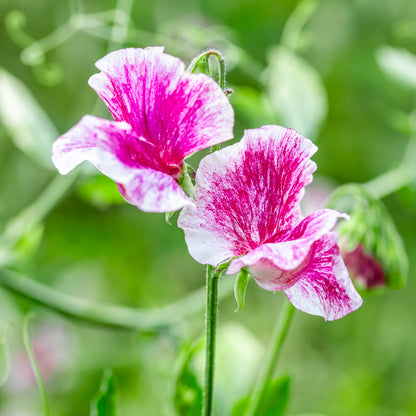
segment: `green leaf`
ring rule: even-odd
[[[202,408],[203,390],[198,381],[198,379],[191,365],[191,360],[193,356],[200,347],[200,343],[198,345],[188,350],[185,347],[185,353],[182,359],[180,367],[176,381],[176,385],[174,395],[174,405],[178,416],[200,416],[202,412]]]
[[[235,281],[234,289],[234,293],[237,304],[237,309],[234,311],[236,312],[242,309],[244,305],[246,292],[247,287],[249,278],[249,274],[247,270],[243,268],[244,269],[241,269]]]
[[[23,83],[5,70],[0,68],[0,119],[7,131],[16,146],[28,156],[47,168],[53,168],[51,160],[51,146],[53,142],[59,135],[52,122],[37,102],[31,93]]]
[[[272,50],[269,59],[269,65],[265,72],[265,76],[268,88],[268,96],[271,104],[278,117],[281,124],[288,127],[297,129],[302,134],[310,138],[316,137],[322,124],[326,117],[328,109],[327,98],[327,94],[319,73],[306,61],[298,55],[283,46],[280,46]]]
[[[90,416],[116,416],[117,387],[113,373],[111,369],[106,369],[103,374],[100,387],[98,391],[91,401]]]
[[[288,404],[289,398],[290,376],[283,376],[269,382],[266,388],[264,395],[254,416],[280,416],[284,415]],[[245,414],[249,403],[249,397],[245,397],[237,402],[232,411],[232,416],[241,416]]]
[[[377,62],[381,68],[387,75],[396,80],[409,87],[416,88],[416,55],[413,54],[404,49],[394,48],[386,45],[379,48],[376,53],[376,58]]]

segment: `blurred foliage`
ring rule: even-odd
[[[290,377],[286,376],[274,380],[270,380],[267,386],[262,400],[257,411],[256,410],[255,416],[284,416],[289,400]],[[244,415],[249,403],[249,397],[242,399],[234,406],[232,416],[237,416]]]
[[[117,412],[116,409],[117,393],[117,389],[115,379],[111,370],[107,368],[104,372],[101,382],[100,387],[98,391],[91,402],[91,407],[90,416],[116,416]]]
[[[219,0],[156,0],[152,2],[75,0],[53,1],[5,0],[0,3],[1,104],[0,147],[0,226],[2,230],[14,216],[39,196],[56,173],[41,164],[48,161],[50,139],[72,127],[84,114],[110,117],[86,81],[95,72],[94,63],[110,49],[122,47],[116,39],[128,39],[122,46],[164,45],[167,52],[181,57],[187,64],[204,50],[215,48],[222,51],[227,61],[227,83],[235,92],[230,98],[236,113],[235,137],[237,141],[246,129],[270,123],[285,123],[314,138],[319,150],[314,158],[318,165],[316,176],[326,176],[336,183],[364,182],[400,164],[410,134],[414,135],[415,94],[413,69],[416,51],[416,3],[412,0],[334,0],[306,1],[294,16],[297,1]],[[163,215],[143,213],[120,200],[115,185],[83,168],[86,173],[69,194],[45,219],[30,227],[18,245],[22,260],[15,266],[31,277],[70,294],[93,300],[139,307],[159,307],[174,301],[204,284],[204,269],[189,257],[181,230],[167,225]],[[416,366],[415,302],[416,214],[415,185],[404,188],[383,200],[403,238],[410,261],[408,286],[403,290],[366,299],[362,308],[339,321],[330,323],[298,312],[283,352],[279,372],[288,371],[293,375],[287,415],[311,413],[342,416],[407,416],[416,415],[416,380],[412,371]],[[202,335],[204,313],[163,330],[138,334],[99,328],[59,317],[49,310],[38,308],[38,326],[32,329],[33,347],[45,382],[53,416],[86,415],[104,369],[111,366],[119,382],[118,415],[173,416],[174,366],[183,342]],[[247,395],[251,376],[262,360],[262,344],[268,341],[282,297],[248,284],[244,308],[236,314],[233,296],[220,303],[218,347],[227,349],[217,354],[217,415],[229,414],[237,398]],[[24,353],[18,330],[25,312],[38,307],[1,288],[0,293],[1,325],[11,329],[1,333],[1,346],[7,345],[7,379],[0,390],[0,414],[7,416],[39,414],[41,405],[34,380],[24,372]],[[120,25],[113,30],[111,23],[115,20]]]
[[[200,416],[202,411],[203,390],[193,369],[191,364],[191,360],[197,349],[202,346],[197,344],[198,345],[191,347],[187,346],[183,347],[181,363],[178,373],[175,385],[174,400],[175,408],[178,416]]]
[[[341,212],[347,212],[350,216],[350,220],[342,222],[338,229],[341,243],[347,251],[352,251],[360,244],[368,254],[381,264],[385,281],[383,285],[393,289],[403,288],[407,279],[408,261],[403,243],[389,214],[380,200],[374,198],[362,186],[354,184],[338,187],[331,197],[328,206]]]

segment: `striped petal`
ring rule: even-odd
[[[228,99],[215,81],[203,74],[190,74],[186,72],[183,62],[176,58],[164,53],[162,47],[151,47],[145,49],[131,48],[114,51],[98,61],[96,65],[101,72],[92,76],[89,81],[90,85],[104,101],[116,121],[127,121],[131,126],[136,136],[143,138],[154,146],[164,163],[169,166],[180,166],[187,155],[202,149],[231,139],[234,120],[234,113]]]
[[[311,248],[314,242],[333,229],[339,217],[345,217],[345,214],[338,213],[337,211],[327,209],[318,211],[308,216],[290,232],[286,241],[264,244],[245,255],[233,260],[227,270],[227,274],[235,274],[242,268],[248,266],[250,272],[262,288],[269,290],[282,290],[289,287],[295,283],[294,277],[300,275],[291,273],[291,272],[301,267]]]
[[[362,306],[362,300],[352,283],[342,259],[337,243],[338,237],[337,233],[333,232],[326,235],[314,244],[303,269],[299,271],[300,277],[294,285],[284,291],[292,304],[298,309],[310,314],[322,316],[327,320],[334,320],[339,319]]]
[[[92,116],[85,116],[74,127],[54,142],[52,152],[52,159],[60,174],[66,174],[83,161],[89,161],[103,173],[118,183],[121,191],[126,200],[144,211],[157,212],[173,211],[191,203],[174,178],[167,172],[162,172],[164,168],[154,155],[154,146],[134,136],[130,125],[124,122],[113,122]]]
[[[202,263],[215,265],[231,257],[243,255],[265,244],[285,241],[302,218],[299,205],[305,186],[311,182],[316,165],[309,158],[316,150],[315,145],[295,131],[278,126],[266,126],[259,129],[247,130],[242,140],[238,143],[207,156],[201,161],[196,177],[196,185],[195,192],[196,206],[185,207],[179,218],[178,224],[184,231],[189,251],[196,260]]]

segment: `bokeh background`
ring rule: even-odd
[[[227,82],[234,92],[230,99],[236,112],[235,139],[241,138],[243,130],[274,122],[296,128],[315,141],[320,149],[314,158],[318,165],[314,187],[309,187],[309,203],[320,204],[330,188],[346,182],[366,182],[400,165],[415,132],[416,48],[416,2],[412,0],[324,0],[318,1],[214,0],[94,1],[0,0],[0,14],[0,229],[13,238],[10,220],[39,197],[56,175],[49,161],[51,140],[74,125],[85,114],[110,117],[86,81],[96,71],[93,63],[110,50],[126,46],[164,45],[166,51],[188,62],[207,48],[218,48],[228,62]],[[26,224],[11,252],[0,250],[1,267],[14,268],[32,279],[69,294],[103,304],[116,304],[137,308],[158,308],[176,301],[204,286],[204,268],[189,257],[181,230],[175,226],[177,214],[169,227],[163,215],[144,213],[122,201],[112,182],[85,167],[82,174],[44,219]],[[119,388],[119,415],[174,416],[172,401],[178,362],[184,344],[198,340],[203,332],[204,312],[202,295],[199,310],[171,326],[143,332],[106,328],[66,318],[0,287],[0,343],[3,385],[0,390],[0,415],[8,416],[41,415],[40,397],[22,345],[22,318],[30,311],[37,311],[31,326],[31,337],[46,384],[52,415],[89,415],[90,400],[98,388],[104,368],[113,368]],[[288,415],[416,416],[416,288],[415,277],[416,185],[411,183],[383,199],[403,239],[410,262],[408,285],[403,289],[366,297],[361,309],[339,321],[326,323],[320,318],[297,312],[277,372],[291,376]],[[230,414],[233,401],[247,394],[253,372],[264,358],[264,350],[279,312],[283,295],[266,292],[250,282],[245,307],[237,313],[230,289],[232,277],[225,277],[220,289],[224,295],[220,305],[216,395],[218,416]],[[202,368],[202,356],[195,356],[193,364],[197,370]]]

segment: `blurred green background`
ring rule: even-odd
[[[211,47],[222,51],[228,63],[227,85],[235,90],[231,98],[236,114],[235,138],[240,139],[244,130],[273,122],[296,128],[318,144],[316,180],[334,185],[349,182],[365,182],[399,165],[416,130],[414,118],[416,81],[416,21],[415,0],[328,0],[303,2],[294,14],[298,1],[211,0],[97,1],[56,1],[2,0],[0,4],[0,109],[0,230],[4,230],[10,219],[38,197],[57,174],[49,164],[50,140],[69,129],[85,114],[111,117],[86,80],[97,71],[93,64],[109,50],[125,46],[164,45],[166,52],[180,57],[187,65],[194,56]],[[189,257],[181,229],[167,225],[163,215],[143,213],[119,199],[114,183],[85,168],[84,174],[45,219],[27,227],[15,247],[13,268],[40,282],[69,294],[98,302],[153,309],[173,302],[204,285],[204,268]],[[416,416],[416,284],[414,280],[416,244],[416,187],[414,182],[383,199],[404,241],[410,262],[409,280],[405,289],[367,297],[361,309],[338,321],[326,323],[320,318],[297,312],[277,372],[292,375],[288,415]],[[38,311],[30,333],[43,371],[53,416],[88,415],[91,397],[97,391],[104,368],[113,367],[119,386],[119,415],[173,416],[172,399],[180,351],[184,343],[198,339],[203,334],[203,296],[200,311],[163,330],[139,332],[105,328],[68,319],[0,288],[0,340],[3,374],[9,376],[0,390],[0,415],[41,415],[40,399],[24,353],[21,334],[21,318],[30,310]],[[263,357],[283,296],[267,292],[250,282],[244,309],[236,314],[232,294],[220,302],[216,397],[217,416],[230,414],[231,403],[249,392],[251,376]],[[112,31],[113,11],[117,7],[116,28]],[[195,357],[194,366],[200,369],[202,357]],[[7,254],[0,251],[0,261],[7,264]],[[25,94],[29,91],[35,100],[30,104]],[[225,280],[219,290],[230,291]],[[42,38],[42,44],[29,45]]]

